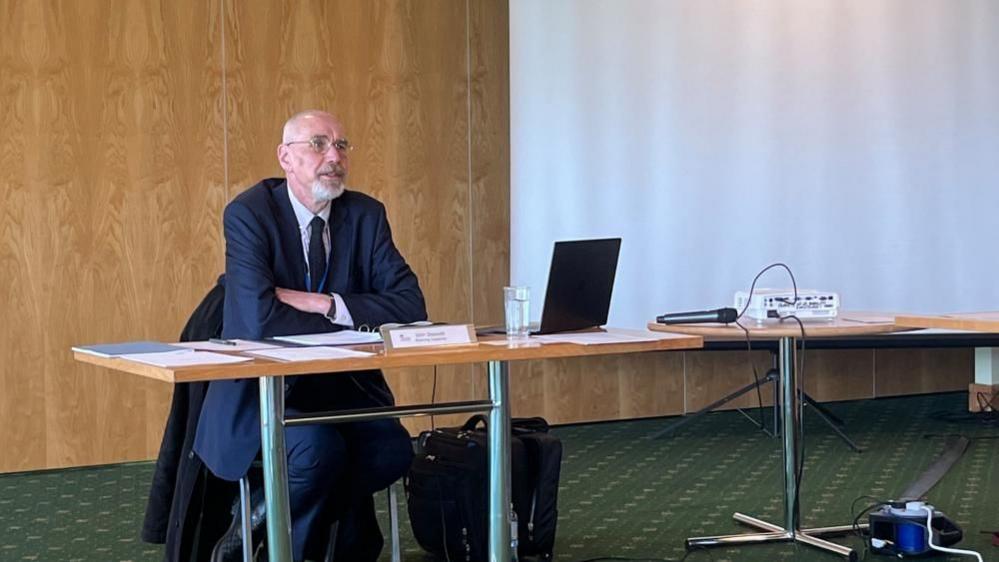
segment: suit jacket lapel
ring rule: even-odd
[[[286,261],[287,269],[292,277],[292,289],[306,290],[305,276],[307,271],[300,231],[294,210],[289,199],[287,183],[283,182],[280,186],[276,187],[273,192],[274,202],[277,210],[280,245]]]
[[[350,265],[352,258],[353,238],[350,234],[354,228],[350,223],[352,218],[347,205],[340,198],[333,200],[330,216],[331,226],[331,256],[332,263],[326,285],[331,291],[339,293],[350,293],[351,281],[350,276],[351,270]]]

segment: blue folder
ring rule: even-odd
[[[72,347],[73,351],[104,357],[115,357],[128,354],[163,352],[184,350],[188,348],[151,341],[136,341],[128,342],[90,345]]]

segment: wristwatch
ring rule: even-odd
[[[325,317],[331,321],[335,320],[336,312],[336,300],[333,293],[328,293],[331,300],[329,308],[325,314]]]

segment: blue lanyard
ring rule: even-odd
[[[330,256],[328,253],[327,257],[325,270],[318,288],[316,292],[322,293],[324,289],[327,277],[328,277],[330,264],[331,262]],[[308,264],[306,264],[305,283],[308,292],[312,292],[311,283],[311,278],[308,269]]]

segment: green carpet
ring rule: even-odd
[[[560,515],[555,560],[576,561],[599,557],[676,560],[684,556],[683,542],[685,537],[745,531],[731,516],[737,510],[778,524],[783,518],[780,442],[765,435],[735,411],[708,415],[685,426],[676,436],[650,441],[647,436],[673,419],[601,423],[556,428],[565,446],[559,501]],[[963,434],[973,440],[963,458],[929,495],[929,501],[963,527],[966,537],[958,546],[980,551],[985,560],[999,560],[999,551],[983,531],[999,531],[999,423],[963,416],[968,397],[961,393],[831,404],[830,409],[847,422],[846,431],[867,451],[856,455],[806,408],[806,457],[801,513],[805,527],[850,524],[852,501],[863,494],[887,499],[898,493],[940,454],[948,434]],[[140,543],[138,536],[152,464],[140,463],[92,468],[0,475],[0,561],[161,561],[162,547]],[[744,562],[784,560],[833,561],[841,558],[803,546],[782,544],[713,549],[691,553],[687,561]],[[403,559],[423,562],[434,559],[421,551],[411,536],[403,502],[401,509]],[[836,540],[863,550],[862,540],[851,537]],[[951,555],[931,559],[961,561],[973,558]],[[384,521],[384,494],[377,501]],[[867,560],[891,560],[871,553]]]

